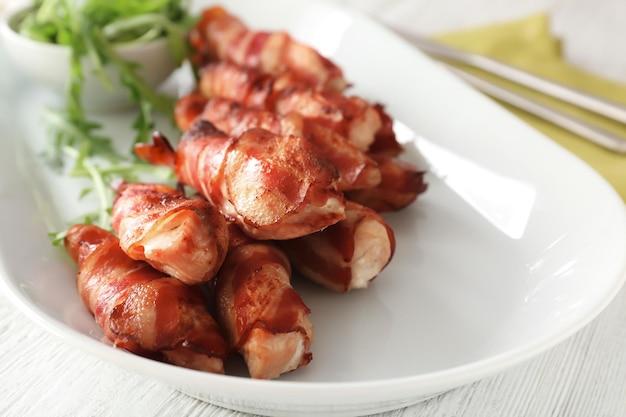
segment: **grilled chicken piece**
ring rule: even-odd
[[[263,129],[252,129],[237,137],[231,137],[218,130],[209,121],[197,120],[183,135],[176,152],[161,134],[154,135],[152,144],[139,144],[134,148],[137,154],[149,163],[173,166],[180,182],[196,189],[228,219],[235,221],[247,234],[258,239],[288,239],[305,235],[324,228],[345,218],[343,194],[337,189],[338,172],[332,164],[320,156],[315,148],[306,138],[275,134]]]
[[[370,155],[378,164],[381,174],[381,182],[376,186],[368,189],[352,190],[346,192],[346,197],[365,206],[369,207],[380,213],[395,211],[402,209],[414,202],[421,193],[425,192],[427,188],[427,184],[424,179],[425,172],[414,165],[408,162],[396,158],[383,155]]]
[[[381,180],[380,172],[375,161],[361,151],[351,142],[332,130],[318,123],[304,118],[297,113],[291,113],[284,115],[280,115],[273,112],[243,107],[237,103],[229,100],[217,98],[207,102],[200,117],[212,123],[220,130],[232,136],[238,136],[252,128],[259,127],[281,135],[289,135],[308,138],[313,144],[338,170],[339,176],[337,185],[340,190],[358,189],[375,187]]]
[[[225,258],[228,246],[228,230],[226,221],[220,212],[206,200],[188,199],[180,192],[168,186],[159,184],[123,183],[118,188],[112,211],[112,224],[120,239],[120,247],[133,259],[146,261],[159,270],[190,285],[197,284],[208,281],[214,277]]]
[[[174,117],[177,127],[183,132],[189,129],[189,128],[193,123],[202,113],[209,99],[196,90],[183,96],[177,100],[174,111]]]
[[[223,363],[228,353],[227,345],[215,321],[209,313],[199,290],[152,268],[149,264],[129,258],[120,248],[119,241],[113,234],[94,225],[75,225],[68,229],[64,242],[66,250],[78,265],[77,287],[80,297],[108,338],[115,346],[143,355],[152,356],[160,353],[172,364],[214,373],[224,373]]]
[[[195,50],[194,61],[200,66],[213,61],[226,61],[241,66],[251,67],[266,73],[276,74],[288,70],[296,74],[298,78],[313,86],[319,85],[340,92],[346,88],[347,84],[340,68],[330,60],[324,57],[311,47],[295,40],[288,34],[282,31],[271,32],[251,30],[239,19],[220,7],[213,7],[204,10],[199,21],[190,33],[190,43]]]
[[[296,239],[279,242],[280,246],[286,253],[294,268],[304,276],[336,292],[345,292],[355,289],[366,288],[373,279],[388,265],[395,251],[395,239],[393,231],[381,216],[373,210],[348,200],[346,207],[346,219],[321,231]]]
[[[199,85],[199,92],[207,98],[223,98],[237,102],[245,106],[272,111],[283,115],[295,112],[301,114],[304,118],[314,121],[331,129],[352,141],[358,149],[368,152],[372,150],[390,155],[396,155],[402,151],[402,146],[396,141],[391,119],[380,104],[373,105],[357,95],[346,96],[333,90],[321,88],[314,88],[304,85],[288,73],[283,73],[275,76],[252,69],[240,67],[229,63],[221,62],[206,66],[202,70]]]
[[[290,284],[291,272],[289,262],[283,252],[270,242],[262,242],[249,238],[240,231],[231,231],[231,247],[225,262],[215,280],[214,291],[216,310],[216,317],[223,329],[230,345],[241,353],[247,365],[251,377],[258,379],[273,379],[284,373],[307,365],[313,359],[310,349],[313,338],[313,327],[308,317],[310,310]]]

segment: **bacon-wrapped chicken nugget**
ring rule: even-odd
[[[427,188],[427,184],[424,179],[425,172],[413,164],[394,157],[390,157],[385,155],[370,155],[378,164],[381,174],[381,181],[374,187],[356,190],[351,190],[346,192],[346,197],[358,203],[371,208],[380,213],[395,211],[402,209],[414,202],[421,193],[425,192]]]
[[[308,317],[310,311],[290,284],[291,270],[288,259],[281,250],[271,243],[255,241],[241,233],[231,232],[232,246],[224,264],[215,280],[214,291],[217,318],[224,330],[228,341],[233,348],[241,352],[252,378],[263,379],[277,378],[280,374],[308,365],[312,358],[310,348],[313,338],[313,327]]]
[[[252,129],[237,137],[231,137],[218,130],[209,121],[197,120],[184,134],[175,152],[164,137],[155,134],[153,144],[140,144],[135,147],[137,154],[148,162],[173,166],[180,182],[196,189],[228,219],[232,219],[249,235],[259,239],[287,239],[305,235],[333,224],[345,217],[343,194],[335,187],[338,176],[336,167],[320,156],[318,152],[306,138],[275,134],[263,129]]]
[[[129,258],[120,248],[118,239],[109,232],[94,225],[74,225],[68,229],[64,242],[67,251],[80,268],[77,277],[77,289],[82,300],[104,332],[105,336],[117,346],[142,355],[159,353],[172,363],[181,366],[216,373],[224,373],[223,363],[229,351],[216,322],[209,313],[199,290],[152,268],[149,264]]]
[[[112,212],[112,224],[120,239],[120,246],[131,258],[148,262],[155,268],[191,285],[208,281],[214,277],[225,258],[228,246],[228,230],[226,221],[220,212],[205,200],[187,198],[180,192],[168,186],[160,184],[124,183],[118,186]]]
[[[321,85],[335,91],[343,91],[347,85],[340,68],[330,60],[324,57],[311,47],[295,40],[287,33],[280,31],[273,32],[255,31],[250,30],[240,19],[228,13],[222,7],[213,7],[204,10],[200,19],[191,32],[190,37],[191,43],[196,51],[194,59],[197,64],[201,66],[212,61],[227,61],[241,66],[252,67],[267,73],[280,73],[288,70],[296,73],[299,78],[311,85]]]
[[[353,143],[327,127],[308,119],[304,118],[299,113],[289,113],[285,115],[281,115],[268,111],[243,107],[237,103],[229,100],[217,98],[207,102],[200,117],[204,120],[208,120],[219,129],[230,135],[238,136],[255,127],[266,129],[276,134],[289,135],[306,138],[338,169],[339,177],[336,186],[341,190],[359,189],[375,187],[381,180],[380,172],[375,161],[357,148]]]
[[[280,242],[280,246],[285,252],[296,270],[308,278],[334,291],[345,292],[353,289],[366,288],[369,284],[389,263],[395,251],[395,239],[393,231],[383,218],[373,210],[348,200],[346,207],[346,219],[321,231],[296,239]]]
[[[295,78],[286,73],[274,76],[250,68],[246,68],[223,62],[207,65],[202,70],[198,88],[200,93],[208,98],[220,97],[235,101],[245,106],[273,111],[283,115],[294,112],[329,128],[352,141],[359,150],[366,151],[374,148],[377,153],[396,155],[403,150],[396,140],[392,127],[391,119],[380,104],[373,105],[357,95],[346,96],[338,92],[322,88],[314,88],[303,85]]]

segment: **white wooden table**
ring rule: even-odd
[[[0,416],[180,416],[242,416],[246,414],[223,409],[191,398],[163,384],[127,372],[93,357],[68,345],[34,324],[12,305],[4,295],[0,295]],[[464,417],[591,416],[614,417],[626,416],[626,290],[625,288],[599,317],[577,334],[544,354],[503,373],[457,389],[411,407],[381,414],[385,416]],[[438,0],[343,0],[372,14],[388,25],[424,33],[432,33],[512,18],[550,7],[549,0]]]

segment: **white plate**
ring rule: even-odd
[[[311,309],[316,331],[313,362],[307,367],[273,381],[258,381],[239,376],[219,376],[183,369],[142,358],[109,347],[99,341],[101,334],[80,303],[74,288],[74,267],[61,250],[51,246],[45,233],[75,212],[76,188],[43,171],[25,143],[32,144],[43,138],[43,129],[37,125],[37,111],[49,97],[27,84],[12,88],[19,78],[0,79],[0,135],[4,144],[0,159],[0,255],[3,289],[31,318],[75,346],[126,369],[164,381],[185,392],[224,407],[267,415],[352,415],[373,413],[401,407],[506,369],[552,347],[587,324],[608,304],[623,283],[626,228],[623,203],[612,189],[594,171],[483,96],[479,95],[383,28],[357,13],[319,2],[276,0],[257,2],[230,0],[227,7],[254,27],[284,28],[338,61],[355,86],[354,92],[386,104],[390,113],[406,124],[399,129],[408,142],[407,158],[416,159],[420,153],[430,168],[428,190],[413,207],[387,217],[397,233],[397,253],[392,263],[368,290],[336,295],[299,280],[295,282]],[[128,120],[108,116],[110,128]],[[409,138],[411,130],[428,139]]]

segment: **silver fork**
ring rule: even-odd
[[[452,48],[415,34],[400,33],[419,49],[434,58],[441,60],[450,70],[482,92],[526,111],[583,137],[599,145],[616,152],[626,154],[626,138],[615,134],[599,127],[583,121],[554,108],[513,92],[461,69],[449,65],[444,61],[450,61],[469,65],[566,102],[626,125],[626,107],[614,102],[580,91],[530,73],[484,56]]]

